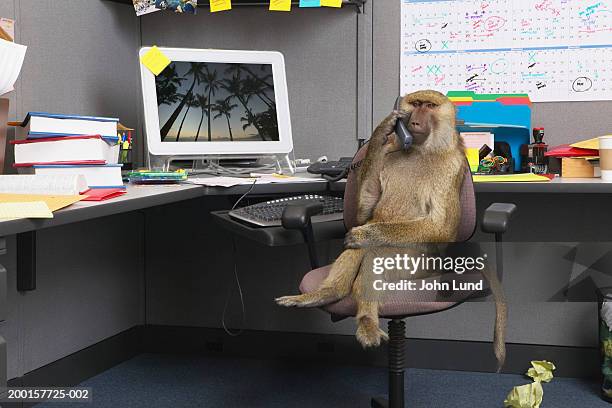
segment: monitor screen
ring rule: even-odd
[[[240,142],[279,141],[279,135],[272,64],[250,64],[176,61],[171,63],[155,80],[161,142]]]

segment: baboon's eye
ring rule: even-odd
[[[419,101],[413,101],[412,104],[413,107],[419,107],[421,104],[421,102]]]
[[[433,109],[437,107],[437,105],[433,103],[427,103],[426,107],[430,109]]]

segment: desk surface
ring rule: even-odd
[[[138,210],[204,196],[235,195],[240,195],[249,190],[250,186],[245,185],[228,188],[190,185],[142,186],[128,185],[126,195],[112,200],[100,202],[79,202],[65,209],[55,212],[53,219],[23,219],[0,222],[0,237],[35,230],[52,227],[85,220]],[[557,178],[551,182],[533,183],[479,183],[475,184],[476,193],[547,193],[572,194],[576,193],[589,194],[612,194],[612,183],[607,183],[595,178],[589,179],[567,179]],[[325,192],[329,190],[338,192],[344,190],[345,182],[328,183],[317,181],[310,183],[256,185],[250,194],[257,195],[291,194]]]

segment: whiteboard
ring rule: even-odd
[[[478,93],[528,93],[533,102],[612,100],[612,0],[453,0],[401,0],[402,4],[401,21],[401,93],[405,94],[420,89],[435,89],[445,93],[451,90],[469,90]]]

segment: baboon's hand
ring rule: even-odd
[[[367,247],[369,244],[365,230],[362,226],[358,226],[353,228],[346,234],[344,242],[346,249],[357,249]]]
[[[381,122],[375,130],[371,139],[371,142],[379,143],[381,145],[385,145],[390,141],[395,130],[395,126],[398,120],[406,116],[408,113],[404,111],[400,111],[394,110]]]

